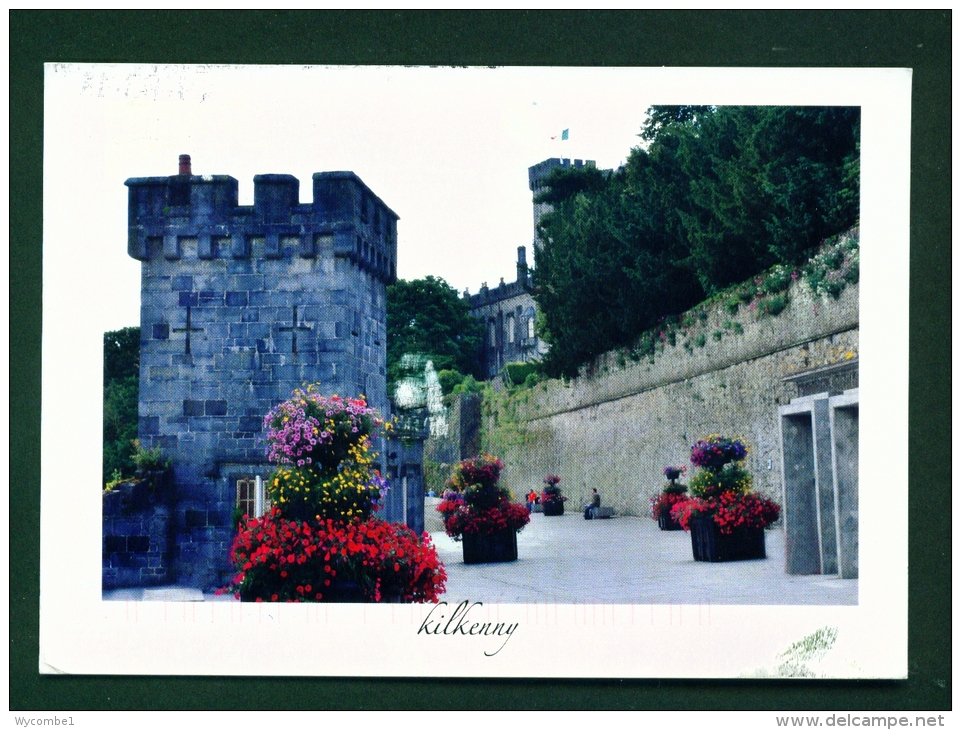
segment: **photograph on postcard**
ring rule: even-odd
[[[468,656],[462,674],[610,672],[610,676],[898,676],[906,647],[906,580],[885,573],[906,564],[906,453],[891,443],[904,436],[907,363],[879,348],[879,335],[906,342],[907,150],[883,168],[884,143],[908,140],[910,73],[816,70],[491,69],[218,67],[55,64],[46,70],[45,198],[64,202],[45,224],[44,390],[74,378],[88,407],[82,491],[64,499],[59,463],[44,441],[44,576],[71,572],[57,548],[57,526],[74,510],[88,532],[72,582],[117,651],[81,665],[91,672],[431,674],[438,651]],[[413,665],[369,665],[334,650],[288,666],[275,657],[255,670],[229,641],[241,624],[259,634],[306,632],[331,648],[357,627],[417,657]],[[213,651],[189,660],[123,653],[124,640],[153,631],[180,645],[198,641]],[[669,646],[712,646],[716,653],[656,662],[659,650]],[[74,658],[67,633],[48,622],[46,646]],[[872,645],[867,619],[890,626],[889,645]],[[64,583],[50,582],[42,604],[58,607]],[[860,456],[861,389],[871,418]],[[754,625],[755,640],[745,647],[729,629]],[[569,652],[550,641],[559,628],[572,636]],[[55,366],[66,351],[74,353],[69,377]],[[870,237],[862,276],[861,231]],[[271,653],[262,635],[253,654]]]

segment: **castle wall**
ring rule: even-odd
[[[719,308],[689,334],[705,334],[702,347],[665,346],[652,357],[635,362],[615,352],[602,356],[585,375],[568,382],[550,381],[508,397],[487,395],[484,410],[484,448],[505,460],[503,479],[516,495],[541,486],[544,475],[555,472],[562,477],[561,488],[575,506],[587,501],[591,488],[596,486],[606,504],[621,514],[648,515],[649,501],[663,486],[662,468],[667,465],[687,465],[690,473],[690,445],[711,433],[745,438],[750,450],[746,465],[754,477],[754,488],[783,504],[778,408],[798,396],[802,373],[839,364],[841,388],[857,387],[856,368],[858,349],[858,286],[848,286],[837,301],[815,297],[799,285],[792,286],[789,306],[776,317],[758,318],[755,312],[743,310],[733,317]]]
[[[352,172],[318,173],[313,176],[313,203],[299,204],[299,182],[290,175],[255,176],[254,206],[237,206],[237,181],[229,176],[181,176],[129,179],[129,254],[142,262],[139,436],[144,447],[161,446],[173,460],[177,496],[173,517],[175,523],[174,578],[182,584],[206,588],[223,583],[230,571],[228,561],[237,478],[269,474],[262,443],[264,414],[303,384],[319,382],[325,394],[363,395],[384,414],[390,412],[386,391],[386,286],[396,279],[396,216]]]

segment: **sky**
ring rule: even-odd
[[[516,247],[526,245],[532,262],[533,216],[527,168],[549,157],[592,159],[602,168],[617,168],[640,141],[638,135],[657,85],[644,81],[649,69],[214,66],[184,66],[57,64],[46,67],[45,200],[56,200],[45,226],[49,235],[73,238],[72,248],[109,283],[110,298],[93,307],[106,330],[139,324],[139,263],[126,255],[127,178],[177,174],[178,155],[191,154],[194,174],[230,175],[238,180],[240,205],[252,204],[254,175],[269,173],[292,174],[301,181],[301,202],[310,202],[313,172],[351,169],[398,215],[398,277],[405,279],[439,275],[460,292],[515,279]]]

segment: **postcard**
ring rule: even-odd
[[[911,70],[907,69],[452,68],[49,64],[45,68],[40,672],[44,673],[173,675],[895,679],[907,677],[907,394]],[[478,322],[471,365],[424,348],[392,356],[387,308],[429,290]],[[413,304],[407,334],[431,330]],[[683,192],[668,172],[694,179]]]

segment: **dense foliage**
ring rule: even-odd
[[[482,376],[477,367],[477,356],[482,340],[483,324],[470,315],[470,305],[442,278],[428,276],[422,279],[409,281],[400,280],[387,288],[387,366],[388,392],[392,394],[394,384],[402,377],[401,360],[405,354],[425,355],[431,360],[436,371],[453,371],[459,375]],[[448,375],[445,381],[451,388],[459,382],[456,375]]]
[[[138,427],[139,358],[140,350],[140,327],[130,327],[104,333],[103,430],[103,457],[102,474],[103,484],[112,481],[116,473],[128,477],[133,475],[136,467],[134,459]]]
[[[636,337],[664,317],[681,312],[730,285],[742,281],[777,264],[795,266],[812,253],[823,240],[854,225],[859,217],[859,161],[860,109],[846,107],[689,107],[652,107],[641,135],[649,146],[634,148],[623,168],[608,174],[592,168],[554,170],[538,199],[554,208],[541,220],[534,277],[535,295],[541,312],[540,333],[552,346],[544,362],[548,374],[570,376],[601,352],[631,344]]]

